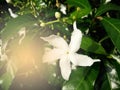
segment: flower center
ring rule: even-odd
[[[66,54],[69,54],[69,51],[67,51]]]

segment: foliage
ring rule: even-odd
[[[18,83],[18,85],[22,87],[20,90],[25,90],[24,88],[30,86],[28,78],[34,78],[34,80],[30,79],[32,83],[32,85],[36,84],[35,86],[29,87],[35,90],[40,90],[40,89],[45,90],[120,90],[120,70],[119,72],[120,66],[120,25],[119,27],[120,21],[120,3],[116,0],[110,0],[108,3],[107,0],[5,0],[1,0],[0,3],[0,39],[1,37],[0,46],[0,90],[18,90],[13,87],[17,87],[16,78],[23,78],[24,76],[24,81],[28,81],[29,86],[25,86]],[[55,65],[49,65],[42,62],[42,58],[46,44],[48,47],[47,43],[40,39],[41,36],[48,36],[52,34],[58,35],[62,37],[69,43],[70,41],[71,32],[73,31],[72,23],[76,20],[78,28],[82,31],[83,35],[82,39],[81,48],[78,52],[79,53],[85,54],[93,58],[97,58],[101,60],[101,62],[94,63],[91,67],[76,67],[76,69],[73,69],[69,80],[65,81],[61,76],[58,63]],[[3,8],[11,8],[14,14],[18,15],[19,17],[13,18],[8,10]],[[55,15],[55,12],[59,12],[60,15],[58,19]],[[60,5],[64,5],[65,10],[66,14],[60,9],[64,8]],[[41,85],[38,84],[38,80],[39,81]],[[34,76],[34,73],[38,75]],[[39,89],[34,88],[39,87]]]

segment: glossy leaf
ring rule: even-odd
[[[111,39],[113,43],[120,52],[120,20],[119,19],[107,18],[103,18],[101,21],[103,25],[104,26],[106,31],[108,35]]]
[[[68,30],[67,25],[63,25],[62,23],[55,23],[54,26],[54,30],[58,31],[59,32],[64,35],[70,36],[70,32]]]
[[[75,19],[80,18],[90,13],[91,9],[91,7],[88,1],[89,0],[67,0],[67,2],[68,4],[76,6],[78,8],[80,8],[72,13],[71,12],[71,16],[69,17],[74,18],[75,16]]]
[[[109,78],[108,77],[106,72],[105,75],[102,77],[100,78],[103,78],[104,81],[102,82],[102,86],[98,88],[101,88],[98,90],[105,90],[103,89],[108,90],[112,90],[110,84],[109,80],[111,79]]]
[[[83,36],[85,37],[82,38],[82,42],[80,47],[84,50],[86,50],[86,51],[98,54],[106,54],[106,53],[103,47],[99,44],[90,38],[88,37]]]
[[[63,90],[93,90],[94,86],[94,83],[96,79],[98,73],[98,69],[97,71],[98,67],[97,69],[95,69],[91,67],[92,68],[87,67],[89,68],[85,67],[87,68],[83,67],[79,67],[79,68],[73,71],[71,75],[70,80],[65,83],[62,89]]]
[[[96,16],[94,17],[99,16],[103,14],[108,11],[113,10],[120,10],[120,6],[118,6],[114,4],[109,3],[107,4],[101,5],[97,10],[95,15]]]
[[[76,19],[84,17],[90,13],[91,9],[89,8],[84,8],[86,9],[82,9],[79,11],[74,11],[73,14],[72,12],[70,17],[72,18],[76,17],[74,18]]]
[[[12,39],[10,38],[14,36],[18,34],[16,33],[23,27],[33,25],[35,22],[35,20],[33,16],[31,15],[22,15],[24,16],[20,16],[14,19],[9,20],[4,29],[0,32],[3,42],[3,43],[9,40],[10,39]]]

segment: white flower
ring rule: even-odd
[[[72,33],[71,40],[69,46],[67,43],[62,37],[54,35],[52,35],[48,37],[40,37],[45,41],[46,41],[54,47],[53,49],[49,49],[49,51],[47,48],[47,50],[43,56],[43,62],[46,62],[51,64],[57,60],[61,60],[59,62],[62,76],[65,80],[69,80],[70,74],[71,74],[72,66],[72,65],[77,66],[91,66],[94,62],[101,61],[99,60],[94,60],[91,58],[85,55],[80,54],[76,53],[79,50],[82,38],[82,34],[80,30],[78,28],[77,30],[76,23],[75,21],[73,25],[74,31]]]
[[[10,14],[11,17],[14,18],[18,17],[18,15],[13,13],[12,9],[10,8],[8,8],[8,10]]]
[[[66,6],[62,4],[60,6],[60,11],[64,14],[66,14]]]

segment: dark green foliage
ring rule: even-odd
[[[0,46],[0,50],[2,46],[0,57],[0,90],[120,90],[120,8],[120,4],[119,0],[112,0],[106,4],[106,0],[11,0],[11,3],[8,3],[4,0],[0,0],[0,39],[2,39],[2,45]],[[79,66],[72,70],[69,81],[64,81],[61,75],[59,64],[59,60],[56,65],[47,64],[42,62],[42,57],[45,51],[45,47],[48,43],[40,39],[40,37],[48,36],[52,34],[57,34],[64,38],[67,42],[69,44],[71,36],[71,32],[73,31],[73,25],[72,25],[75,20],[77,23],[77,28],[81,30],[83,34],[82,41],[80,46],[80,50],[76,53],[81,54],[85,54],[93,58],[100,59],[100,62],[96,62],[91,66],[87,67],[83,67]],[[20,28],[25,28],[26,32],[21,44],[19,42],[22,37],[17,33],[22,29]],[[18,18],[12,18],[8,12],[8,8],[12,9],[14,13],[18,14]],[[28,52],[24,55],[21,54],[25,52],[27,48],[32,52],[31,57],[26,57]],[[62,4],[66,6],[66,14],[63,14],[60,10]],[[58,12],[62,15],[59,19],[55,17],[55,12]],[[1,57],[6,54],[9,58],[2,62],[3,57]],[[27,62],[24,58],[30,59]],[[23,52],[19,52],[19,48],[21,51]],[[30,60],[33,60],[32,64]],[[29,73],[32,71],[34,73]]]

